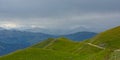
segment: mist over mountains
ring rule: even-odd
[[[120,0],[0,0],[0,60],[120,60]]]
[[[55,35],[66,35],[73,34],[77,32],[81,32],[86,31],[93,32],[92,29],[93,28],[89,28],[85,26],[81,26],[77,25],[79,26],[76,26],[72,27],[74,26],[64,28],[60,28],[62,27],[55,29],[51,28],[47,28],[40,26],[35,26],[37,25],[33,26],[35,25],[30,25],[28,26],[24,25],[10,24],[2,24],[4,25],[0,25],[0,29],[4,30],[2,29],[8,30],[12,30],[25,31],[38,33],[41,32],[46,34]],[[94,32],[96,32],[95,30]],[[98,32],[97,31],[97,33],[98,33]]]
[[[47,39],[50,38],[67,37],[66,38],[76,41],[80,41],[91,38],[97,34],[98,33],[90,32],[79,32],[71,34],[65,35],[56,35],[58,34],[55,35],[47,34],[39,32],[36,32],[24,31],[12,29],[8,29],[0,28],[0,44],[1,42],[0,47],[0,55],[8,54],[9,53],[15,51],[19,49],[22,49],[30,46],[37,43]]]
[[[7,43],[19,43],[26,42],[32,44],[33,44],[42,40],[44,40],[48,38],[53,38],[62,37],[66,37],[72,40],[74,40],[78,41],[93,37],[94,36],[98,33],[86,31],[73,33],[71,34],[60,35],[56,34],[57,35],[48,34],[41,32],[39,32],[27,31],[28,30],[24,31],[12,29],[6,30],[8,29],[0,28],[0,41],[5,42],[7,41]]]
[[[11,53],[13,54],[10,54],[0,57],[0,60],[28,60],[56,60],[56,59],[59,60],[120,60],[120,36],[119,38],[120,34],[119,35],[120,31],[120,26],[113,28],[105,31],[98,34],[94,37],[83,41],[77,42],[71,40],[67,38],[62,37],[58,38],[50,38],[48,39],[33,45],[28,48],[27,48],[20,50],[16,50],[18,51]]]

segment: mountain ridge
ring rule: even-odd
[[[22,49],[26,47],[28,47],[32,45],[42,41],[48,39],[48,38],[57,38],[61,36],[54,36],[54,35],[44,34],[44,33],[28,32],[28,31],[6,30],[6,29],[3,29],[1,28],[1,30],[0,30],[0,42],[2,42],[7,45],[6,46],[10,46],[11,48],[13,48],[13,50],[10,49],[7,49],[7,50],[10,50],[9,53],[13,52],[13,51],[16,51],[16,49]],[[21,47],[20,48],[16,48],[16,46],[17,44],[21,45]],[[4,52],[4,50],[0,51],[0,55],[3,55],[1,53]],[[78,39],[80,41],[83,40],[83,39]],[[92,34],[93,32],[88,32]],[[88,39],[88,38],[84,38],[84,39]],[[16,48],[15,50],[14,50],[14,47]],[[86,36],[89,36],[86,34]],[[79,34],[77,36],[79,36]],[[96,35],[95,33],[94,35]],[[74,35],[73,37],[75,37]],[[71,39],[68,37],[69,39]],[[72,40],[74,40],[73,38]],[[24,45],[26,45],[24,46]],[[22,47],[24,47],[22,48]],[[81,32],[82,33],[82,32]],[[78,38],[79,38],[79,37]],[[90,37],[89,37],[90,38]],[[11,44],[11,45],[10,45]],[[13,44],[14,44],[14,45]],[[16,45],[15,45],[16,44]],[[4,54],[3,54],[4,55]]]
[[[79,42],[75,42],[70,40],[66,38],[58,38],[56,39],[52,38],[39,43],[35,45],[21,51],[19,51],[16,53],[15,53],[1,57],[0,59],[3,60],[14,60],[18,59],[16,60],[21,60],[20,58],[22,58],[22,60],[33,60],[33,59],[38,60],[57,60],[55,59],[62,60],[112,60],[110,59],[115,60],[116,57],[118,59],[116,60],[120,60],[120,52],[115,52],[118,51],[119,51],[120,47],[118,46],[120,46],[119,42],[120,40],[119,35],[120,37],[120,27],[116,27],[101,33],[94,37],[90,39]],[[99,47],[103,47],[106,49],[97,48]],[[107,45],[107,46],[105,45],[104,47],[104,43],[108,44]],[[108,37],[112,36],[112,39]],[[111,43],[112,41],[112,45],[110,45]],[[53,51],[52,53],[50,52]],[[47,46],[48,44],[49,46]],[[110,39],[112,40],[109,40]],[[55,42],[52,42],[53,41]],[[50,42],[50,45],[49,44]]]

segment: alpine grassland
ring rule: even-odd
[[[58,38],[50,38],[39,43],[31,46],[25,49],[16,51],[16,52],[11,53],[7,55],[3,56],[0,57],[0,60],[120,60],[120,26],[113,28],[106,31],[100,33],[94,37],[90,39],[78,42],[74,41],[71,40],[64,37]]]

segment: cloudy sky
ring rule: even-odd
[[[105,30],[116,26],[120,26],[120,0],[0,0],[0,27],[3,27],[7,29],[16,29],[23,30],[36,31],[53,34],[65,34],[77,32],[83,31],[87,31],[100,32]]]

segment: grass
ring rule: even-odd
[[[115,28],[114,28],[101,33],[92,39],[92,43],[98,45],[102,46],[106,48],[113,49],[111,50],[119,49],[120,47],[120,26]]]
[[[8,55],[1,57],[0,60],[120,60],[120,53],[118,50],[116,53],[116,49],[120,49],[120,26],[115,28],[114,28],[106,31],[99,34],[95,37],[88,40],[85,40],[81,42],[75,42],[66,38],[58,38],[56,39],[50,38],[44,41],[30,47],[23,50],[18,51]],[[93,44],[97,46],[103,47],[106,49],[101,49],[90,45],[87,43],[89,43]]]
[[[56,38],[58,39],[54,39],[50,40],[52,39],[49,40],[49,39],[41,43],[31,47],[32,48],[42,48],[51,50],[60,51],[71,52],[78,48],[79,46],[80,48],[80,43],[79,42],[75,42],[66,38]],[[53,40],[54,42],[52,42]],[[54,40],[55,40],[56,41],[54,41]],[[46,45],[46,43],[47,43],[47,44]]]
[[[12,54],[5,56],[1,58],[0,59],[1,60],[57,60],[55,59],[60,60],[79,60],[78,57],[78,55],[74,55],[69,53],[63,52],[59,52],[50,50],[42,49],[38,48],[40,49],[37,48],[31,49],[32,48],[28,49],[16,52]]]
[[[120,51],[116,51],[112,53],[110,57],[110,60],[120,60]]]

